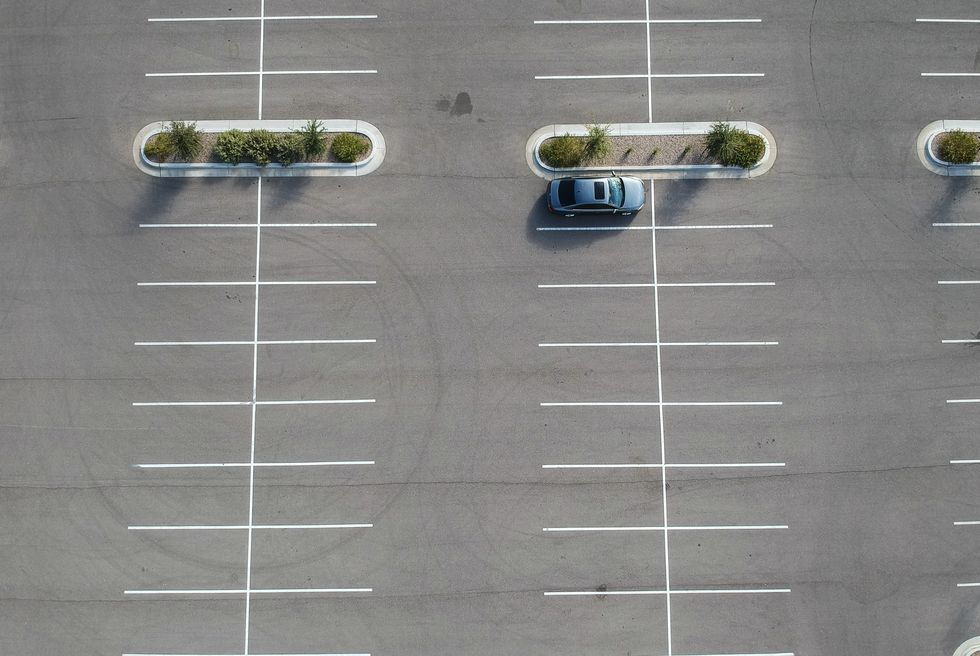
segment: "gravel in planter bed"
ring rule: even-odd
[[[609,136],[612,147],[610,154],[601,159],[587,159],[582,161],[579,166],[586,167],[635,167],[657,165],[700,165],[717,163],[704,154],[704,135],[645,135]],[[541,147],[552,139],[548,139],[541,143]],[[653,155],[655,148],[657,153]]]

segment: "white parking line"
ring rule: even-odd
[[[190,287],[213,286],[244,286],[253,287],[257,285],[264,286],[313,286],[346,285],[374,285],[377,281],[369,280],[341,280],[331,281],[321,280],[311,281],[293,280],[291,281],[176,281],[152,282],[138,282],[136,286],[145,287]]]
[[[249,340],[217,341],[155,341],[134,342],[134,346],[220,346],[259,345],[307,345],[330,344],[349,344],[376,343],[377,339],[309,339],[307,340],[260,340],[256,342]]]
[[[669,595],[705,595],[750,594],[787,593],[792,591],[788,588],[769,588],[767,589],[675,589],[669,591]],[[588,590],[584,591],[559,591],[543,592],[544,596],[589,596],[622,595],[668,595],[668,590],[617,590],[607,591]]]
[[[980,521],[954,521],[953,524],[955,526],[980,525]]]
[[[690,73],[688,74],[608,74],[586,75],[543,75],[535,76],[535,80],[576,80],[599,79],[665,79],[688,78],[749,78],[764,77],[764,73]]]
[[[664,288],[672,287],[679,288],[722,287],[775,286],[775,282],[698,282],[676,283],[587,283],[565,284],[539,284],[537,288],[544,289],[573,288]]]
[[[961,19],[939,18],[917,18],[915,22],[924,23],[980,23],[980,19]]]
[[[737,18],[733,19],[606,19],[584,20],[534,20],[533,24],[550,25],[578,25],[601,24],[645,24],[650,25],[659,24],[663,25],[676,24],[716,24],[739,23],[761,23],[763,19],[753,18]]]
[[[980,587],[980,582],[971,582],[969,583],[959,583],[958,582],[957,587]]]
[[[980,464],[980,459],[962,459],[960,460],[951,460],[949,461],[951,465],[964,464]]]
[[[698,225],[656,226],[655,230],[706,230],[729,229],[759,229],[772,228],[774,224],[722,224],[720,225]]]
[[[926,77],[975,77],[980,76],[980,73],[970,72],[963,73],[921,73],[921,76]]]
[[[353,227],[377,227],[378,223],[323,223],[307,222],[305,223],[266,223],[261,225],[254,223],[151,223],[139,224],[139,228],[182,228],[205,229],[246,228],[252,229],[261,228],[265,229],[276,228],[330,228]]]
[[[290,524],[268,525],[153,525],[142,525],[128,526],[128,530],[141,531],[203,531],[226,530],[243,530],[254,529],[258,530],[281,529],[333,529],[356,528],[372,528],[374,524],[366,523],[358,524]]]
[[[306,405],[329,404],[356,404],[375,403],[376,399],[332,399],[328,400],[324,399],[318,399],[314,400],[281,400],[255,401],[254,405],[260,406],[267,405],[271,406],[280,405]]]
[[[775,286],[776,282],[771,281],[765,282],[703,282],[673,283],[659,283],[657,287],[690,287],[694,288],[701,287],[738,287],[761,286]]]
[[[133,653],[125,653],[121,656],[373,656],[369,653],[304,653],[300,654],[292,653],[261,654],[255,653],[246,654],[242,653],[234,654],[203,654],[199,653],[193,654],[155,654]],[[746,656],[781,656],[779,655],[743,655]],[[744,656],[742,655],[729,655],[732,656]]]
[[[777,652],[779,653],[771,652],[765,653],[735,653],[713,654],[694,654],[674,655],[677,656],[795,656],[794,652]],[[287,656],[291,655],[283,655]]]
[[[316,399],[312,400],[280,400],[258,401],[173,401],[151,402],[132,402],[133,407],[199,406],[235,406],[290,405],[325,404],[352,404],[375,403],[375,399]]]
[[[757,462],[755,463],[669,463],[665,465],[658,463],[613,463],[591,464],[545,464],[540,467],[544,469],[648,469],[693,468],[751,468],[784,467],[786,463],[776,462]],[[980,460],[974,462],[980,463]]]
[[[550,231],[558,232],[573,231],[626,231],[665,230],[704,230],[727,229],[757,229],[772,228],[774,224],[722,224],[720,225],[707,225],[655,226],[563,226],[537,227],[536,230],[545,232]]]
[[[135,464],[134,467],[142,469],[173,469],[196,468],[232,468],[267,467],[271,468],[341,466],[372,465],[376,464],[374,460],[361,460],[357,461],[310,461],[288,462],[254,462],[204,463],[145,463]]]
[[[755,468],[778,467],[785,467],[787,463],[781,462],[750,462],[746,463],[667,463],[666,468]]]
[[[304,593],[308,594],[327,593],[361,593],[372,592],[373,588],[285,588],[251,589],[173,589],[143,590],[125,590],[123,594],[132,595],[243,595],[247,593],[256,594],[285,594]]]
[[[630,401],[628,402],[542,402],[539,406],[546,407],[604,406],[655,406],[666,407],[671,406],[678,407],[701,406],[779,406],[783,403],[779,401],[731,401],[709,402],[671,402],[649,401]]]
[[[965,399],[947,399],[946,402],[948,404],[969,404],[980,403],[980,399],[976,398],[969,398]]]
[[[200,72],[178,72],[156,73],[146,73],[145,77],[195,77],[228,76],[295,75],[322,75],[345,74],[374,74],[379,71],[372,69],[366,69],[364,70],[292,70],[270,71],[222,71]]]
[[[940,343],[947,344],[961,344],[980,343],[980,339],[943,339]]]
[[[716,526],[671,526],[667,527],[659,526],[633,526],[611,527],[565,527],[543,528],[543,532],[602,532],[665,531],[714,531],[737,530],[768,530],[789,529],[788,525],[720,525]]]
[[[156,407],[179,406],[251,406],[253,402],[247,401],[173,401],[169,402],[133,402],[132,407]]]
[[[722,346],[769,346],[778,345],[779,341],[757,341],[729,342],[720,341],[716,342],[576,342],[554,343],[539,343],[538,347],[651,347],[655,346],[672,347]]]
[[[931,224],[934,227],[980,227],[980,223],[974,222],[936,222]]]
[[[171,22],[204,22],[227,21],[263,21],[304,20],[332,20],[355,19],[377,19],[378,15],[289,15],[287,16],[243,16],[239,17],[233,16],[220,16],[206,17],[148,18],[147,22],[158,22],[162,23]]]

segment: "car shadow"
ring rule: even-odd
[[[142,187],[143,191],[135,201],[131,215],[135,224],[145,223],[167,213],[173,205],[175,198],[188,186],[186,178],[154,178]]]
[[[265,201],[270,208],[279,208],[288,203],[297,199],[310,184],[311,176],[297,176],[295,177],[273,177],[265,179],[263,188]]]
[[[540,247],[552,250],[585,247],[596,241],[615,236],[633,224],[638,215],[625,216],[609,215],[599,215],[566,217],[548,212],[546,195],[542,194],[531,208],[528,214],[526,226],[526,234],[528,241]],[[643,216],[647,210],[641,210],[638,216]],[[602,228],[597,230],[586,230],[580,228]]]
[[[700,193],[708,179],[690,179],[688,180],[673,180],[666,184],[661,184],[655,188],[655,202],[657,225],[662,226],[676,225],[671,221],[684,215],[694,200]]]
[[[195,193],[199,194],[204,197],[221,185],[228,186],[229,178],[154,178],[144,189],[143,193],[139,196],[133,206],[131,215],[135,227],[142,223],[149,223],[168,214],[171,210],[178,196],[187,190],[196,189]],[[232,178],[231,183],[239,193],[243,192],[256,184],[256,178]]]
[[[930,224],[933,222],[949,222],[955,206],[964,192],[968,190],[973,184],[973,179],[969,177],[951,177],[947,179],[944,193],[933,205],[927,213],[926,217]]]

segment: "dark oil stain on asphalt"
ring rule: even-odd
[[[460,92],[457,95],[454,103],[450,111],[450,116],[458,116],[472,113],[473,107],[470,95],[466,92]]]
[[[436,110],[441,111],[448,111],[450,116],[458,116],[472,114],[473,106],[470,96],[467,92],[459,92],[452,103],[448,97],[444,96],[435,103]]]

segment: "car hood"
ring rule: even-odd
[[[639,209],[645,204],[645,189],[642,181],[636,178],[624,177],[622,179],[624,187],[624,200],[623,209]]]

